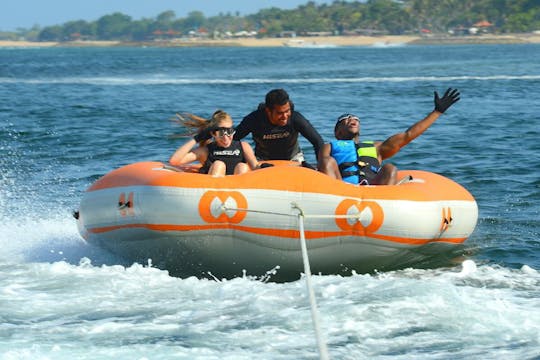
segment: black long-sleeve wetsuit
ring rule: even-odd
[[[269,120],[263,108],[259,107],[259,109],[247,115],[236,128],[236,132],[234,136],[234,140],[241,140],[251,132],[255,145],[255,154],[258,159],[263,160],[292,160],[301,150],[298,143],[298,134],[301,134],[313,145],[316,156],[323,143],[323,139],[307,119],[299,112],[293,111],[286,126],[277,126],[272,124]]]

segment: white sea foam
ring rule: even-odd
[[[128,77],[93,77],[39,78],[33,79],[11,78],[0,78],[0,83],[7,84],[58,84],[62,85],[71,84],[82,84],[108,86],[160,85],[190,85],[221,84],[221,85],[278,83],[301,84],[332,83],[391,83],[414,82],[439,82],[462,81],[474,80],[479,81],[499,81],[518,80],[527,81],[540,79],[540,75],[502,75],[477,76],[473,75],[455,76],[425,76],[399,77],[356,77],[338,78],[334,77],[330,78],[221,78],[180,78],[156,76],[140,77],[136,78]]]
[[[76,357],[80,348],[85,348],[87,355],[124,358],[150,356],[158,348],[162,359],[179,355],[189,358],[239,358],[284,359],[317,358],[317,350],[304,280],[283,284],[265,283],[245,277],[222,281],[172,278],[164,271],[145,266],[96,266],[85,259],[78,264],[59,262],[50,264],[36,263],[4,269],[0,279],[1,297],[9,306],[1,310],[8,315],[0,329],[10,327],[19,333],[15,343],[0,339],[0,351],[8,349],[24,358],[53,356],[56,360]],[[350,359],[413,359],[440,358],[443,349],[456,358],[481,358],[487,354],[494,358],[528,358],[539,343],[540,324],[539,301],[533,294],[538,291],[538,274],[489,266],[481,266],[467,279],[455,276],[458,272],[451,270],[404,270],[377,275],[333,276],[317,276],[313,278],[324,338],[328,345],[331,358]],[[519,349],[516,344],[526,345]]]
[[[37,213],[27,212],[16,214],[10,217],[4,216],[3,221],[0,225],[0,262],[47,262],[66,261],[77,264],[81,258],[88,256],[98,263],[110,263],[118,260],[116,257],[105,251],[90,245],[83,240],[78,232],[75,220],[69,213],[61,211],[55,213],[53,209],[50,213]]]
[[[477,266],[475,262],[471,260],[465,260],[462,264],[462,269],[460,273],[458,274],[461,276],[467,276],[477,271]]]

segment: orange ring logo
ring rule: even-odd
[[[350,199],[344,199],[337,207],[335,213],[337,215],[346,215],[361,214],[365,211],[369,210],[371,213],[371,217],[368,224],[364,225],[361,218],[357,219],[352,224],[350,218],[335,218],[336,224],[341,230],[358,232],[367,234],[376,232],[380,227],[384,220],[384,213],[382,208],[377,202],[371,201],[361,201]]]
[[[231,210],[227,211],[222,209],[223,204],[224,205],[231,208],[247,209],[247,201],[243,194],[237,191],[207,191],[202,196],[199,202],[198,209],[200,217],[207,223],[239,223],[246,217],[247,213],[246,211]]]

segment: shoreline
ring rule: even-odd
[[[262,39],[248,38],[207,40],[209,39],[183,39],[161,40],[142,42],[96,41],[46,42],[14,41],[0,41],[0,47],[16,48],[21,47],[33,47],[37,48],[54,47],[117,47],[121,46],[152,47],[307,47],[371,46],[377,46],[381,47],[403,45],[424,45],[485,44],[517,44],[540,43],[540,34],[531,34],[492,35],[466,36],[410,36],[406,35],[386,36],[336,36],[281,38],[266,38]]]

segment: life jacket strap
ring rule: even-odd
[[[360,170],[356,170],[352,171],[341,171],[341,173],[342,177],[346,177],[355,175],[358,176],[364,176],[366,175],[365,172],[364,172]]]
[[[380,167],[375,166],[367,162],[365,162],[358,160],[360,161],[354,162],[346,162],[342,163],[339,165],[339,169],[343,176],[357,175],[360,171],[361,175],[365,175],[365,173],[359,170],[361,169],[369,168],[372,172],[377,173],[379,172],[380,168]],[[360,168],[356,171],[348,171],[344,170],[346,169],[353,166],[356,167]],[[345,173],[347,173],[350,175],[345,175]]]

